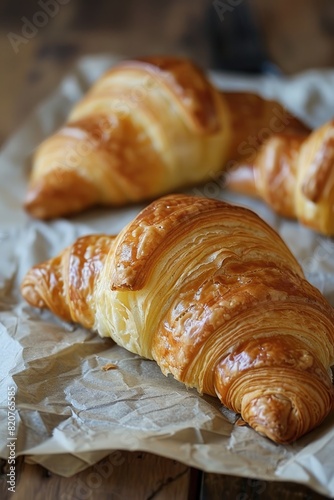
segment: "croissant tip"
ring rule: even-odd
[[[58,215],[55,210],[59,204],[59,200],[57,194],[57,190],[51,189],[48,185],[43,182],[39,182],[38,184],[29,186],[23,206],[26,211],[33,217],[40,219],[48,219]]]
[[[32,272],[28,272],[22,282],[20,289],[21,289],[21,293],[24,299],[32,306],[38,308],[44,308],[46,305],[40,294],[37,289],[34,281],[34,276]]]
[[[45,220],[77,213],[95,204],[96,202],[96,193],[93,186],[87,186],[87,182],[75,175],[70,176],[66,173],[61,183],[54,182],[50,177],[47,182],[42,179],[38,184],[29,187],[24,204],[24,209],[32,216],[36,218]]]
[[[268,438],[278,444],[288,444],[296,441],[301,434],[305,432],[300,432],[297,412],[295,410],[291,401],[283,397],[269,394],[252,399],[247,405],[247,410],[243,414],[247,413],[248,419],[245,415],[244,419],[250,426],[260,434]]]
[[[39,202],[38,196],[36,196],[35,191],[29,191],[27,195],[26,199],[23,205],[25,211],[29,213],[32,217],[40,219],[47,219],[48,217],[47,210],[43,203]]]

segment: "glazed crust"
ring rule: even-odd
[[[116,236],[96,235],[81,238],[59,256],[30,270],[22,283],[22,294],[32,306],[51,309],[56,315],[82,324],[113,340],[130,351],[156,361],[164,374],[170,373],[179,381],[204,393],[217,396],[224,405],[238,413],[256,430],[278,443],[292,442],[319,425],[332,408],[333,390],[329,369],[334,360],[334,311],[318,290],[306,281],[299,265],[278,234],[254,213],[246,209],[211,199],[181,195],[171,195],[159,199],[148,206]]]

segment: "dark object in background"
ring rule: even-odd
[[[221,69],[253,73],[263,72],[293,74],[313,68],[334,68],[334,0],[212,0],[212,4],[207,9],[209,19],[207,24],[212,56],[211,66]]]
[[[250,73],[279,73],[279,69],[270,60],[263,40],[252,9],[247,1],[243,0],[214,0],[208,11],[208,35],[212,57],[212,61],[211,65],[214,69],[218,69],[228,71]]]

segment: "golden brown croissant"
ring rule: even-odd
[[[333,394],[330,367],[334,360],[334,311],[318,290],[305,280],[301,268],[278,234],[254,213],[246,209],[208,198],[194,197],[179,194],[162,197],[148,206],[116,236],[97,235],[82,237],[56,257],[31,269],[22,283],[22,294],[32,306],[49,309],[63,319],[80,323],[106,337],[110,336],[117,343],[130,351],[156,361],[165,375],[170,373],[178,380],[202,393],[217,396],[224,405],[238,413],[257,431],[280,443],[291,442],[320,424],[332,408]]]
[[[277,134],[272,136],[260,147],[257,155],[250,161],[239,160],[237,166],[231,169],[227,177],[227,186],[233,190],[261,197],[279,214],[287,217],[296,218],[304,224],[326,235],[334,236],[334,121],[330,121],[307,136],[303,134]]]
[[[34,217],[47,218],[73,214],[93,205],[111,205],[116,206],[150,199],[186,186],[194,185],[210,178],[221,169],[229,158],[234,159],[238,144],[256,130],[284,127],[306,130],[304,126],[285,112],[279,104],[264,100],[251,94],[223,94],[213,87],[202,71],[186,59],[169,57],[152,57],[147,59],[122,62],[102,76],[83,99],[72,110],[65,125],[53,135],[45,140],[36,151],[25,207]]]

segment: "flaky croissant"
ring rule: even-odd
[[[202,393],[217,396],[224,405],[240,414],[244,420],[258,432],[279,443],[292,442],[320,424],[332,408],[333,396],[330,367],[334,360],[334,311],[318,290],[305,280],[301,268],[278,234],[250,210],[215,200],[178,194],[160,198],[148,206],[116,236],[98,235],[82,237],[56,257],[31,269],[23,280],[21,293],[32,306],[49,309],[63,319],[80,323],[117,343],[132,352],[156,361],[165,375],[170,373],[178,380]]]
[[[46,219],[76,213],[94,205],[108,205],[117,206],[150,199],[186,186],[194,185],[209,179],[222,169],[229,158],[234,159],[239,144],[257,129],[275,130],[279,127],[305,130],[304,126],[289,114],[277,103],[266,101],[252,94],[223,94],[213,87],[202,71],[187,59],[170,57],[152,57],[145,59],[122,62],[101,77],[82,100],[72,110],[65,125],[38,147],[33,160],[33,166],[25,206],[33,216]]]
[[[305,225],[323,234],[330,236],[334,236],[334,121],[330,121],[314,131],[308,136],[301,134],[275,134],[262,144],[254,158],[248,157],[245,162],[240,159],[236,166],[230,170],[227,176],[227,185],[230,189],[262,198],[279,214],[287,217],[296,218]]]

